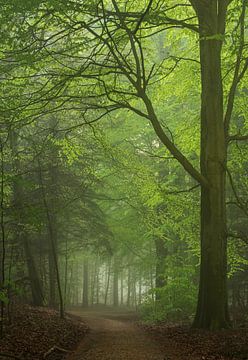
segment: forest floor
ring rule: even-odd
[[[86,311],[79,309],[73,309],[72,314],[79,316],[88,324],[90,331],[80,344],[75,352],[66,359],[69,360],[235,360],[248,359],[248,333],[247,329],[222,331],[213,333],[204,331],[192,330],[188,327],[172,326],[168,326],[168,324],[152,325],[147,325],[139,322],[136,314],[131,312],[124,311],[104,310],[98,310],[94,309]]]
[[[61,360],[65,358],[69,352],[73,350],[83,338],[88,330],[88,327],[81,320],[71,315],[66,315],[65,319],[60,319],[58,312],[47,308],[37,308],[26,305],[20,304],[14,306],[11,312],[11,322],[5,323],[4,330],[4,336],[0,341],[0,360],[20,359],[21,360]]]
[[[136,313],[122,309],[115,310],[110,308],[93,308],[86,311],[81,308],[73,308],[65,318],[60,320],[58,312],[45,308],[35,308],[25,305],[18,305],[13,312],[11,324],[5,327],[5,336],[0,341],[0,360],[18,359],[25,360],[141,360],[248,360],[248,329],[238,329],[216,332],[193,330],[188,327],[177,326],[164,323],[154,325],[141,323]],[[10,355],[4,357],[4,353]]]

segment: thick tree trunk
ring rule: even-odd
[[[193,326],[202,328],[213,329],[226,328],[229,324],[229,319],[227,307],[227,245],[226,222],[225,195],[226,159],[226,145],[223,116],[223,95],[221,69],[221,53],[222,41],[219,36],[224,32],[225,14],[220,12],[225,10],[221,6],[217,6],[217,1],[210,0],[208,4],[200,5],[197,10],[200,28],[200,48],[202,87],[201,120],[201,173],[208,181],[209,186],[202,186],[201,191],[201,257],[200,278],[199,295],[196,315]]]
[[[28,273],[30,284],[32,295],[32,301],[33,305],[38,306],[43,306],[44,301],[42,288],[40,278],[38,274],[34,259],[31,251],[29,242],[27,238],[26,237],[21,239],[24,245],[25,254],[27,263]]]

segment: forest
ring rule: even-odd
[[[248,0],[49,0],[0,0],[0,285],[0,359],[138,360],[248,359],[248,76]]]

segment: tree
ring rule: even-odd
[[[221,57],[222,45],[225,33],[228,6],[232,1],[190,1],[197,15],[199,26],[195,29],[199,32],[200,42],[201,84],[202,88],[201,105],[201,140],[200,173],[167,136],[159,120],[148,93],[147,88],[152,70],[148,76],[145,71],[146,67],[141,40],[136,33],[141,23],[140,18],[131,29],[128,20],[128,16],[121,11],[117,2],[113,0],[112,2],[115,12],[111,14],[118,22],[119,30],[115,32],[124,34],[133,60],[132,68],[128,60],[128,55],[121,53],[122,40],[114,36],[109,24],[110,18],[103,23],[103,36],[95,32],[87,23],[85,27],[98,41],[106,46],[116,67],[115,74],[119,71],[129,82],[134,92],[115,88],[109,88],[99,73],[99,80],[103,81],[108,99],[118,106],[132,110],[149,120],[160,140],[184,168],[201,186],[201,262],[200,283],[198,303],[194,326],[215,329],[229,326],[229,319],[227,305],[227,251],[227,238],[225,200],[225,191],[227,156],[227,147],[229,139],[229,126],[232,113],[235,91],[247,68],[248,62],[243,65],[242,57],[244,45],[244,19],[246,7],[245,1],[242,2],[242,12],[240,18],[241,35],[233,81],[229,94],[226,114],[224,115]],[[146,111],[142,111],[126,100],[128,96],[136,97],[142,101]],[[124,103],[118,97],[119,93],[126,98]],[[102,68],[109,68],[108,64],[102,62]],[[150,2],[144,14],[148,13]],[[103,6],[101,11],[106,14]],[[113,100],[112,93],[115,97]]]

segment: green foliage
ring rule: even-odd
[[[192,283],[192,281],[181,273],[181,277],[177,277],[172,280],[169,280],[167,285],[163,288],[153,290],[155,295],[159,296],[159,300],[155,302],[149,297],[147,299],[141,306],[139,310],[143,319],[150,322],[164,321],[169,322],[175,322],[182,321],[189,322],[192,320],[195,310],[196,306],[197,292],[197,285]]]
[[[4,304],[8,304],[9,302],[9,300],[8,295],[6,290],[0,290],[0,301],[4,303]]]

